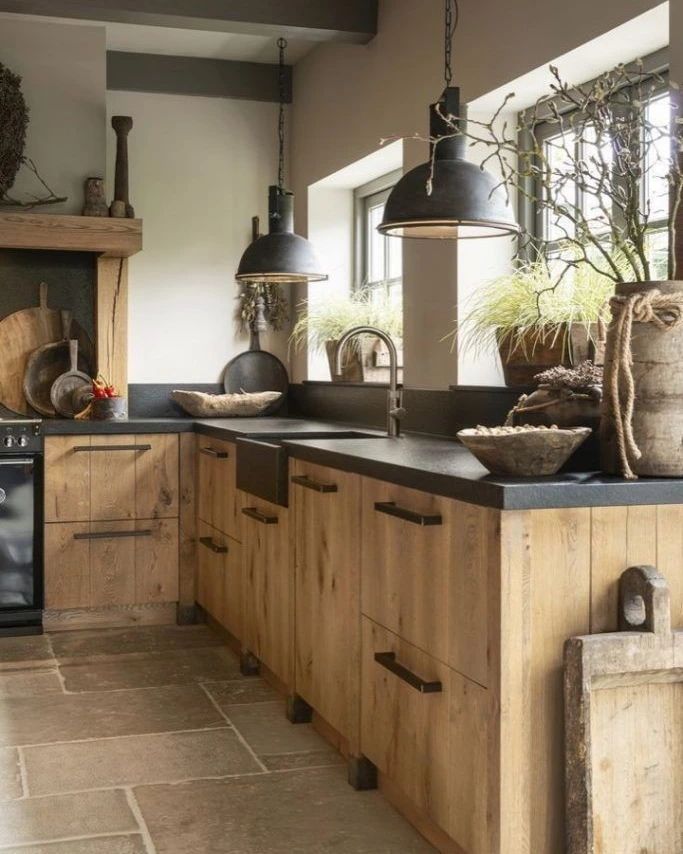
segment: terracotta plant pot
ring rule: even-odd
[[[631,370],[634,389],[634,407],[632,421],[633,438],[641,454],[640,459],[629,458],[630,468],[635,475],[677,477],[683,476],[683,324],[663,331],[654,322],[639,322],[634,318],[630,341],[632,361]],[[614,400],[612,385],[616,368],[615,359],[617,351],[617,324],[613,318],[607,333],[601,430],[601,462],[603,470],[612,474],[625,474],[619,453],[614,413],[618,403]],[[616,285],[616,296],[626,297],[636,294],[647,294],[655,289],[665,296],[683,299],[683,280]],[[619,410],[624,413],[625,385],[622,372],[620,384],[622,404]]]
[[[505,382],[508,387],[523,387],[532,386],[536,375],[552,367],[559,366],[570,367],[591,358],[596,364],[602,364],[602,349],[599,341],[598,324],[566,324],[558,331],[554,328],[549,328],[547,335],[539,339],[537,332],[526,332],[521,339],[499,343],[499,351],[502,364]]]

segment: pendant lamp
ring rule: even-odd
[[[286,94],[284,53],[287,43],[283,38],[278,40],[279,58],[280,102],[278,126],[279,148],[278,185],[269,187],[268,206],[269,233],[259,237],[250,244],[242,255],[236,275],[237,280],[255,283],[279,283],[310,282],[326,280],[328,276],[324,273],[311,243],[294,232],[293,194],[284,188],[284,157],[285,135],[284,109]]]
[[[430,160],[406,173],[394,187],[386,202],[383,219],[377,228],[382,234],[407,238],[459,239],[492,237],[516,234],[519,229],[498,179],[479,166],[465,159],[466,137],[454,134],[454,128],[443,117],[459,117],[461,122],[465,121],[460,104],[459,89],[451,85],[452,77],[451,61],[452,41],[458,19],[457,0],[445,0],[445,60],[444,75],[446,86],[438,102],[430,106]],[[431,193],[427,188],[431,182]]]

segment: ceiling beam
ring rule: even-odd
[[[0,0],[0,12],[133,24],[233,33],[240,33],[304,38],[314,41],[337,41],[357,43],[366,43],[377,33],[377,0],[247,0]]]
[[[113,90],[240,99],[277,102],[279,98],[279,69],[277,65],[261,63],[149,54],[107,51],[107,89]],[[291,66],[285,66],[285,101],[291,103]]]

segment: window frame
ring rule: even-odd
[[[390,279],[386,276],[380,281],[370,283],[367,279],[369,242],[368,237],[368,214],[371,207],[375,206],[378,201],[385,202],[392,190],[404,173],[399,169],[386,174],[354,189],[354,215],[355,219],[354,240],[354,273],[353,290],[357,291],[363,288],[367,287],[372,289],[384,285],[389,288],[402,283],[403,275]],[[388,274],[387,261],[385,257],[385,273]],[[384,236],[384,240],[397,239]]]

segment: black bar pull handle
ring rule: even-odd
[[[383,667],[388,670],[415,689],[422,693],[438,693],[443,691],[441,681],[426,681],[399,663],[394,652],[382,652],[374,654],[374,660]]]
[[[133,537],[143,537],[152,536],[152,529],[142,529],[140,530],[118,531],[105,532],[91,532],[75,533],[72,537],[76,540],[99,539],[111,539]]]
[[[199,543],[208,548],[213,552],[219,554],[224,554],[228,553],[228,547],[220,545],[214,542],[211,537],[199,537]]]
[[[200,453],[210,456],[217,459],[225,459],[229,457],[228,451],[218,451],[213,448],[209,447],[200,447]]]
[[[248,507],[246,508],[242,508],[242,514],[263,524],[278,524],[278,517],[261,513],[255,507]]]
[[[338,485],[331,483],[325,483],[314,480],[305,475],[296,475],[291,477],[291,482],[314,491],[321,493],[333,493],[338,492]]]
[[[376,502],[374,506],[376,511],[382,513],[393,516],[408,522],[422,526],[428,526],[443,525],[443,520],[441,514],[422,514],[402,507],[393,502]]]
[[[131,444],[125,445],[105,445],[83,446],[74,446],[73,452],[98,452],[121,451],[148,451],[152,449],[151,444],[141,444],[139,445]]]

